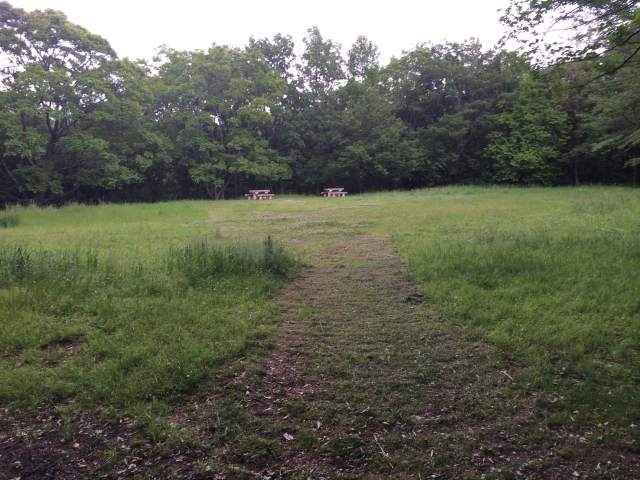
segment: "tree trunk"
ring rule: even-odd
[[[224,187],[220,188],[214,186],[214,196],[215,200],[219,200],[224,199],[224,191],[225,191]]]
[[[16,189],[19,193],[21,190],[21,184],[13,174],[13,173],[10,169],[6,164],[4,160],[5,159],[0,159],[0,164],[1,162],[8,176],[16,186]]]

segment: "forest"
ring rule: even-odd
[[[299,56],[292,37],[280,33],[270,38],[250,38],[243,49],[215,44],[206,50],[180,51],[163,46],[151,62],[118,57],[106,40],[69,21],[63,12],[51,10],[27,12],[0,1],[0,204],[143,201],[200,198],[236,198],[252,187],[272,188],[276,192],[316,193],[328,185],[341,185],[353,193],[459,184],[574,185],[588,183],[637,184],[640,159],[639,11],[635,0],[542,2],[514,0],[502,16],[506,41],[487,49],[473,38],[462,43],[422,44],[381,65],[378,47],[362,35],[344,54],[342,46],[323,36],[317,27],[308,28]],[[556,24],[576,34],[568,41],[546,41],[540,30],[549,31]]]

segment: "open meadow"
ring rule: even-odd
[[[506,0],[389,3],[328,1],[309,9],[265,1],[148,3],[0,0],[0,480],[640,480],[640,147],[640,1]]]
[[[10,442],[15,452],[28,451],[25,441],[10,440],[12,428],[32,432],[31,449],[41,439],[31,430],[41,428],[50,433],[47,448],[54,449],[52,437],[66,444],[92,445],[88,471],[118,477],[131,450],[167,460],[177,448],[196,466],[175,472],[176,478],[212,478],[216,470],[241,479],[289,467],[293,473],[336,471],[404,478],[432,472],[464,478],[516,478],[526,462],[536,478],[563,478],[574,473],[591,478],[634,478],[640,446],[635,426],[640,420],[640,191],[618,187],[520,188],[455,187],[349,196],[343,200],[281,195],[272,201],[184,201],[148,204],[71,205],[60,208],[26,207],[0,213],[0,407],[5,407],[1,442]],[[474,438],[447,457],[441,456],[443,438],[486,421],[494,423],[506,411],[505,424],[523,426],[519,437]],[[86,425],[117,425],[124,417],[142,443],[122,451],[101,437],[111,430]],[[316,381],[316,391],[293,398],[272,386],[287,384],[274,365],[293,365],[291,375],[304,377],[300,391]],[[271,410],[264,398],[288,398],[282,415],[252,420],[253,411]],[[355,442],[356,421],[335,406],[344,403],[369,419]],[[435,397],[447,390],[460,406],[434,414]],[[534,461],[524,455],[533,445],[540,450],[558,447],[557,456]],[[215,410],[215,421],[202,433],[204,404]],[[456,388],[487,380],[466,397],[455,394]],[[492,461],[473,464],[475,451]],[[14,468],[5,451],[0,466]],[[430,433],[423,443],[413,441],[422,431]],[[332,409],[321,392],[332,390]],[[368,400],[354,390],[372,388]],[[198,454],[184,454],[185,444]],[[594,476],[596,459],[602,476]]]

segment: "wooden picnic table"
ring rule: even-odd
[[[245,197],[249,200],[270,200],[275,196],[268,188],[263,190],[249,190]]]
[[[334,187],[330,188],[325,188],[321,193],[321,195],[328,198],[333,197],[344,197],[346,196],[348,192],[344,191],[344,188],[338,187]]]

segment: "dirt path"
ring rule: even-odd
[[[151,447],[129,424],[97,425],[80,421],[72,442],[59,443],[64,427],[56,417],[48,423],[57,424],[40,439],[31,435],[0,437],[0,451],[10,452],[3,460],[30,462],[32,474],[23,478],[50,478],[295,479],[386,478],[445,479],[640,479],[638,452],[616,443],[595,426],[587,430],[571,429],[569,421],[554,421],[553,399],[545,398],[521,385],[518,367],[504,359],[483,342],[461,334],[441,319],[408,279],[405,267],[386,236],[367,235],[345,240],[313,256],[308,267],[276,297],[281,317],[268,350],[260,342],[253,352],[223,370],[200,395],[177,407],[171,418],[173,435]],[[17,424],[9,429],[27,431]],[[92,432],[101,431],[99,442]],[[22,454],[10,454],[20,446]]]
[[[538,406],[542,399],[513,387],[519,376],[516,367],[503,363],[486,344],[464,337],[437,318],[427,301],[408,280],[405,267],[386,236],[364,236],[338,244],[314,257],[311,265],[278,298],[283,318],[276,344],[257,376],[242,376],[236,383],[244,393],[243,403],[253,416],[243,432],[253,431],[248,442],[242,435],[234,447],[238,476],[272,478],[639,478],[637,456],[598,445],[592,432],[572,432],[548,422],[549,411]]]

